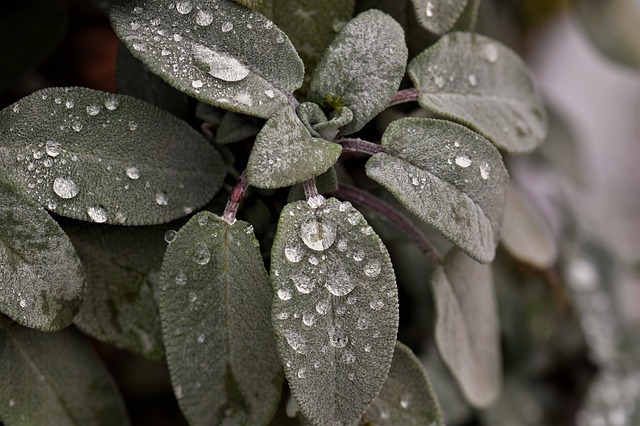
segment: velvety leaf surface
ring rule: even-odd
[[[462,252],[453,250],[446,256],[444,264],[436,269],[431,279],[436,309],[436,326],[435,331],[436,343],[443,360],[457,381],[467,400],[476,407],[486,407],[494,401],[500,392],[501,384],[501,360],[499,342],[499,322],[490,266],[477,263]]]
[[[405,207],[475,259],[482,262],[490,262],[494,257],[503,215],[508,181],[508,175],[498,151],[483,137],[461,125],[442,120],[415,118],[406,118],[392,122],[383,135],[382,144],[386,151],[372,156],[366,164],[366,174],[388,189]]]
[[[412,0],[417,18],[423,27],[436,34],[443,34],[452,29],[461,16],[466,7],[469,0]]]
[[[144,64],[134,57],[124,44],[120,44],[118,49],[117,58],[116,78],[117,92],[123,94],[132,96],[145,101],[164,110],[169,112],[182,119],[187,119],[188,115],[188,97],[167,84],[159,77],[151,72]]]
[[[404,39],[404,33],[401,26],[390,16],[378,10],[369,10],[358,15],[343,28],[325,52],[313,74],[309,96],[311,100],[319,104],[338,109],[341,105],[348,107],[353,113],[353,121],[342,128],[342,134],[348,134],[356,132],[388,105],[399,86],[404,73],[408,54]]]
[[[342,151],[342,146],[312,136],[297,116],[292,108],[284,107],[268,121],[257,136],[248,161],[247,170],[247,180],[253,186],[260,188],[275,188],[288,186],[305,181],[326,171],[336,162]]]
[[[293,46],[285,34],[261,14],[228,0],[224,0],[214,3],[207,0],[171,1],[122,0],[115,3],[110,10],[110,18],[115,31],[135,56],[175,88],[201,101],[233,111],[266,118],[288,103],[286,96],[302,85],[304,73],[304,67]]]
[[[382,389],[365,414],[367,420],[371,421],[375,425],[387,425],[444,426],[444,422],[437,398],[433,390],[428,376],[422,364],[408,347],[397,341],[389,374]]]
[[[158,305],[159,274],[166,245],[163,236],[168,226],[122,227],[115,227],[104,225],[74,222],[63,226],[77,250],[86,272],[87,289],[85,298],[78,314],[74,319],[74,324],[84,332],[99,340],[153,359],[161,359],[164,354],[164,349]]]
[[[291,391],[305,416],[315,425],[351,424],[359,418],[381,389],[390,367],[398,326],[398,297],[394,273],[386,248],[360,213],[347,202],[342,203],[333,198],[326,201],[321,196],[310,199],[314,207],[304,200],[286,205],[282,212],[272,250],[271,281],[274,291],[272,317],[280,356]]]
[[[558,246],[554,235],[548,224],[533,204],[515,186],[510,185],[508,192],[501,238],[501,242],[511,255],[518,259],[541,269],[549,268],[556,260],[558,256]]]
[[[283,379],[270,321],[271,291],[257,241],[250,224],[238,221],[231,225],[209,212],[202,212],[192,218],[177,234],[167,249],[161,272],[160,308],[167,360],[175,393],[182,411],[192,425],[230,424],[252,425],[267,424],[277,408]]]
[[[128,425],[129,421],[116,385],[102,362],[94,352],[88,340],[72,329],[56,332],[40,332],[22,327],[0,315],[0,400],[0,418],[7,425]]]
[[[163,223],[179,217],[208,202],[221,186],[225,171],[220,156],[198,133],[176,117],[138,99],[84,88],[50,88],[33,93],[0,112],[0,166],[5,167],[8,178],[29,192],[39,204],[61,215],[101,223],[136,225]]]
[[[229,111],[228,111],[223,115],[216,133],[216,143],[223,144],[227,144],[237,142],[253,136],[257,134],[265,124],[264,120],[255,117],[239,114]]]
[[[19,194],[15,188],[0,179],[0,311],[25,326],[48,331],[60,329],[69,325],[77,312],[85,291],[83,268],[69,238],[45,210],[32,204],[30,200]]]
[[[495,145],[512,153],[530,152],[543,142],[546,134],[547,122],[543,102],[530,73],[523,62],[511,49],[496,41],[478,34],[459,32],[444,35],[440,41],[423,52],[409,63],[408,73],[419,92],[419,102],[422,106],[435,112],[457,120],[478,130],[492,141]]]

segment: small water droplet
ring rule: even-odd
[[[369,322],[367,318],[363,316],[361,316],[357,321],[356,327],[360,330],[365,330],[368,328]]]
[[[273,90],[269,89],[270,90],[265,90],[265,92],[264,92],[266,96],[270,98],[274,98],[275,94]]]
[[[323,195],[318,194],[318,195],[310,197],[307,201],[310,207],[315,209],[322,206],[325,202],[326,201]]]
[[[171,243],[174,241],[177,234],[178,233],[174,230],[167,230],[164,235],[164,239],[166,243]]]
[[[374,234],[373,228],[370,226],[366,226],[361,228],[361,233],[365,235],[369,236]]]
[[[119,104],[119,100],[115,97],[108,97],[104,102],[105,108],[112,111],[116,109],[118,109],[117,108]]]
[[[76,121],[72,125],[73,130],[77,132],[81,131],[83,127],[81,123]]]
[[[299,262],[304,256],[304,252],[302,248],[298,245],[294,243],[289,242],[285,248],[285,256],[290,262],[295,263]]]
[[[19,113],[20,111],[20,106],[18,104],[14,104],[12,108],[12,111],[15,113]]]
[[[484,180],[488,179],[490,174],[491,168],[489,164],[490,163],[485,162],[480,165],[480,172],[481,176]]]
[[[357,225],[360,219],[357,213],[353,212],[354,213],[349,213],[347,217],[347,221],[352,225]]]
[[[281,312],[276,315],[276,317],[280,320],[285,320],[289,318],[289,313],[287,312]]]
[[[410,395],[406,394],[402,396],[400,400],[400,404],[403,409],[407,409],[409,407],[410,403]]]
[[[45,147],[45,153],[51,157],[57,157],[60,153],[60,143],[57,142],[52,140],[50,140],[46,142]]]
[[[222,32],[226,33],[227,32],[231,31],[233,28],[233,24],[230,22],[226,22],[222,24],[221,28]]]
[[[129,121],[128,126],[130,130],[135,131],[138,127],[138,126],[137,122],[133,121]]]
[[[201,265],[205,265],[208,264],[211,258],[211,255],[207,245],[204,243],[199,243],[198,247],[195,252],[194,256],[194,260],[197,264]]]
[[[469,167],[471,165],[472,161],[470,158],[465,155],[460,155],[455,158],[455,163],[459,166],[465,168]]]
[[[324,299],[319,301],[316,303],[316,311],[321,315],[325,315],[328,311],[330,306],[330,302],[328,299]]]
[[[292,295],[292,293],[290,289],[286,288],[282,288],[277,291],[278,296],[280,299],[285,301],[291,299]]]
[[[25,308],[27,305],[27,301],[24,299],[20,299],[19,303],[22,308]]]
[[[282,34],[278,34],[276,37],[276,40],[275,40],[277,44],[281,44],[284,43],[285,39],[283,35]]]
[[[311,292],[315,287],[315,282],[309,278],[309,276],[301,274],[296,274],[291,278],[296,288],[300,293],[307,294]]]
[[[347,249],[348,245],[347,241],[343,239],[342,239],[338,241],[337,246],[338,250],[342,252],[343,252]]]
[[[372,348],[370,344],[366,344],[368,345],[365,345],[364,350],[365,352],[370,353]]]
[[[306,374],[306,369],[304,368],[302,368],[298,370],[297,374],[298,378],[305,378]]]
[[[360,250],[358,251],[356,251],[353,255],[353,259],[358,262],[362,261],[364,259],[365,255],[364,251]]]
[[[340,325],[330,326],[328,332],[329,338],[329,344],[334,347],[341,348],[345,347],[349,341],[348,337]]]
[[[470,74],[468,77],[469,84],[473,87],[475,87],[477,84],[477,78],[475,74]]]
[[[91,116],[95,116],[95,115],[99,114],[101,107],[97,105],[90,105],[86,107],[87,114]]]
[[[127,167],[125,171],[127,176],[131,179],[135,180],[139,178],[140,176],[140,172],[137,166],[133,165],[130,165],[132,166]]]
[[[431,2],[427,2],[426,9],[426,16],[429,18],[433,17],[434,13],[434,9],[435,7],[433,3]]]
[[[304,313],[302,319],[302,320],[305,325],[310,327],[314,325],[316,321],[316,316],[312,313]]]
[[[15,401],[12,399],[10,399],[8,403],[9,407],[14,407],[15,405]]]
[[[194,292],[190,292],[189,295],[189,301],[192,303],[196,302],[197,298],[197,294]]]
[[[264,25],[265,28],[267,29],[271,29],[273,26],[274,25],[272,21],[268,20],[267,20]]]
[[[52,158],[46,157],[43,162],[44,166],[48,168],[48,167],[52,167],[54,163],[54,161]]]
[[[294,331],[290,330],[283,330],[283,334],[289,346],[297,352],[302,354],[306,354],[306,342],[304,338],[299,334]]]
[[[137,6],[135,8],[134,6],[133,12],[134,14],[138,14],[138,15],[142,13],[144,11],[143,7]]]
[[[376,277],[380,274],[381,270],[381,266],[380,262],[376,261],[372,261],[365,266],[364,271],[365,275],[371,278],[375,278]]]
[[[96,206],[94,207],[90,207],[87,209],[87,213],[91,220],[97,223],[103,223],[107,221],[108,217],[108,215],[104,207],[100,206]]]
[[[139,29],[140,27],[140,23],[136,20],[130,22],[130,28],[135,31]]]
[[[166,206],[168,203],[168,195],[164,192],[160,192],[162,191],[155,193],[155,201],[157,205],[162,206]]]
[[[356,358],[353,352],[349,351],[350,350],[345,350],[343,354],[342,353],[341,361],[346,364],[351,364],[355,362]]]
[[[187,278],[185,273],[181,271],[182,272],[179,272],[175,279],[175,283],[180,286],[184,286],[186,283],[187,282]]]
[[[146,52],[147,51],[147,47],[146,44],[142,43],[133,43],[132,46],[134,50],[142,52]]]
[[[349,296],[347,299],[347,304],[352,305],[353,305],[357,302],[357,298],[354,294],[350,295]]]
[[[197,342],[199,343],[203,343],[205,340],[205,335],[203,334],[201,334],[197,336]]]
[[[499,53],[498,49],[496,45],[491,43],[486,43],[481,46],[481,54],[486,61],[490,63],[494,63],[498,60],[499,54]]]
[[[300,236],[307,247],[308,247],[316,251],[323,251],[331,247],[335,241],[336,233],[335,225],[330,220],[319,220],[313,217],[305,220],[300,227]]]
[[[445,79],[441,76],[440,75],[436,75],[434,78],[434,82],[438,88],[443,88],[445,84]]]
[[[375,310],[379,310],[383,308],[384,307],[384,303],[380,298],[376,297],[375,297],[370,301],[369,305],[371,309]]]
[[[187,14],[191,12],[193,6],[192,5],[190,1],[181,1],[176,3],[176,10],[181,14]]]
[[[332,295],[340,297],[348,294],[354,289],[356,285],[356,281],[352,278],[344,267],[339,266],[327,277],[327,281],[325,282],[325,286]]]
[[[196,66],[203,71],[216,78],[226,81],[239,81],[243,79],[249,74],[249,70],[234,58],[220,52],[216,52],[203,45],[198,44],[194,44],[192,50],[194,57]]]
[[[69,178],[61,177],[56,177],[53,184],[53,191],[60,197],[64,199],[69,199],[75,197],[79,191],[77,186],[75,182]]]
[[[213,21],[213,15],[210,11],[202,9],[197,12],[196,17],[196,23],[201,26],[206,26],[210,25]]]
[[[192,83],[192,87],[196,88],[200,88],[204,85],[203,84],[202,80],[193,80]]]

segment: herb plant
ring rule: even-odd
[[[386,239],[407,238],[420,250],[431,274],[410,279],[432,289],[434,325],[429,337],[469,405],[480,408],[493,404],[502,388],[500,333],[491,267],[500,239],[509,182],[503,155],[530,153],[544,141],[547,123],[541,98],[522,59],[502,43],[473,32],[479,0],[414,1],[410,17],[429,38],[412,37],[405,22],[375,8],[375,2],[344,0],[209,0],[115,0],[108,11],[112,25],[123,45],[118,55],[118,95],[81,87],[49,88],[32,93],[0,112],[0,384],[0,418],[6,424],[127,424],[127,412],[113,380],[83,334],[152,359],[166,359],[175,397],[189,424],[269,424],[281,404],[303,424],[326,425],[445,424],[423,364],[408,347],[397,341],[402,306]],[[410,116],[406,103],[416,103],[424,109]]]

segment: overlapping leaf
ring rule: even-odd
[[[366,165],[367,175],[388,189],[405,207],[475,259],[482,262],[490,262],[494,257],[504,209],[508,175],[498,151],[484,138],[463,126],[443,120],[406,118],[392,122],[383,135],[382,144],[386,151],[370,158]]]
[[[247,170],[247,179],[251,185],[261,188],[275,188],[288,186],[305,181],[326,171],[336,162],[342,150],[341,146],[312,136],[297,116],[292,108],[287,106],[283,108],[268,121],[257,136],[248,161]]]
[[[83,88],[52,88],[33,93],[0,112],[0,164],[14,183],[30,193],[39,204],[56,213],[73,218],[103,223],[133,225],[163,223],[182,216],[210,200],[221,185],[225,173],[220,156],[196,131],[170,114],[137,99]]]
[[[81,223],[70,223],[63,226],[77,250],[86,272],[87,282],[86,296],[73,323],[86,333],[97,339],[140,354],[152,359],[163,358],[164,350],[158,306],[159,280],[159,273],[166,246],[163,236],[168,227],[164,226],[131,227],[111,227],[104,225]]]
[[[48,331],[64,328],[70,324],[78,310],[85,293],[84,272],[81,263],[68,237],[44,209],[35,205],[8,183],[0,178],[0,311],[25,326]]]
[[[254,117],[235,113],[230,111],[225,111],[227,112],[223,115],[216,133],[215,142],[221,144],[228,144],[240,141],[256,135],[265,124],[264,120]]]
[[[358,15],[345,26],[327,49],[317,66],[312,76],[309,98],[318,104],[339,110],[342,105],[347,107],[353,112],[353,120],[342,128],[342,134],[348,134],[356,132],[388,105],[399,86],[404,73],[408,54],[404,39],[404,33],[401,26],[390,16],[378,10],[369,10]]]
[[[452,29],[463,13],[468,4],[469,0],[412,0],[416,15],[420,24],[434,34],[443,34]]]
[[[124,404],[120,397],[117,387],[104,365],[94,352],[89,342],[79,334],[70,329],[58,332],[40,332],[22,327],[0,315],[0,399],[0,419],[8,425],[125,425],[129,424]]]
[[[499,147],[513,153],[530,152],[543,142],[546,133],[547,121],[542,100],[530,73],[521,59],[509,48],[494,40],[478,34],[455,32],[446,35],[438,42],[413,59],[408,65],[408,73],[419,92],[419,101],[422,106],[435,112],[457,120],[478,130]]]
[[[167,360],[175,393],[181,408],[191,425],[231,424],[252,425],[268,423],[278,406],[283,378],[270,324],[271,292],[257,241],[250,224],[238,221],[231,225],[209,212],[202,212],[191,219],[177,234],[168,248],[162,265],[161,280],[160,308]]]
[[[120,38],[137,58],[144,62],[151,70],[177,89],[204,102],[237,112],[267,118],[288,103],[286,96],[302,85],[304,73],[304,67],[293,46],[285,34],[260,13],[252,11],[229,0],[222,0],[215,3],[205,0],[174,1],[170,0],[160,0],[153,2],[141,0],[120,0],[110,8],[110,16],[113,27]]]
[[[390,367],[398,324],[398,300],[395,278],[386,248],[359,212],[347,202],[342,203],[335,199],[324,200],[319,197],[310,200],[314,207],[304,200],[289,204],[283,209],[272,249],[271,281],[275,294],[273,298],[272,317],[280,355],[291,390],[303,413],[311,422],[318,425],[337,424],[349,425],[358,419],[381,389]]]
[[[377,425],[387,425],[444,426],[444,422],[437,398],[433,390],[428,376],[421,363],[407,346],[397,341],[389,374],[382,389],[365,414],[366,419]]]
[[[444,264],[436,269],[432,277],[432,287],[437,311],[435,335],[438,348],[443,360],[456,380],[468,401],[476,407],[486,407],[494,401],[500,392],[501,386],[501,360],[499,342],[499,322],[490,266],[479,264],[461,252],[454,250],[446,256]]]

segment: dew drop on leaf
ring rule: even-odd
[[[491,43],[486,43],[481,46],[481,52],[480,50],[481,55],[487,62],[491,63],[495,63],[498,59],[499,54],[497,46]]]
[[[173,242],[177,234],[178,233],[174,230],[167,230],[164,235],[164,239],[166,243],[170,243]]]
[[[302,354],[306,354],[306,342],[304,338],[299,334],[294,331],[290,330],[284,330],[283,334],[289,346],[297,352]]]
[[[427,2],[426,9],[426,16],[430,18],[433,17],[434,13],[434,4],[431,2]]]
[[[487,179],[489,178],[489,175],[491,168],[489,164],[489,163],[484,162],[486,163],[481,164],[480,169],[480,173],[482,178],[486,180]]]
[[[135,180],[139,178],[140,176],[140,172],[137,166],[133,165],[130,165],[132,166],[127,167],[125,171],[127,176],[131,179]]]
[[[90,105],[86,107],[87,114],[91,116],[95,116],[95,115],[99,114],[101,107],[97,105]]]
[[[314,218],[308,218],[300,225],[300,236],[307,247],[308,247],[316,251],[324,251],[332,246],[336,237],[336,229],[334,224],[328,220],[320,221]]]
[[[375,310],[379,310],[383,308],[384,307],[384,303],[380,298],[376,297],[375,297],[370,301],[369,305],[371,309]]]
[[[57,142],[52,140],[50,140],[46,142],[45,147],[45,152],[51,157],[57,157],[60,153],[60,143]]]
[[[460,155],[455,158],[455,163],[459,166],[465,168],[470,166],[472,162],[467,156],[464,155]]]
[[[87,209],[87,213],[91,219],[93,221],[97,223],[103,223],[107,221],[108,217],[108,215],[105,209],[101,206],[96,206],[94,207],[90,207]]]
[[[196,88],[197,89],[202,87],[203,85],[203,84],[202,80],[193,80],[192,83],[192,87]]]
[[[112,111],[116,109],[117,109],[118,105],[119,105],[119,101],[118,99],[114,97],[109,97],[111,98],[107,98],[104,102],[105,108]]]
[[[222,53],[214,51],[203,45],[197,44],[193,44],[192,51],[196,66],[203,71],[216,78],[226,81],[239,81],[244,79],[249,74],[249,70],[234,58]]]
[[[347,350],[345,350],[341,358],[341,361],[346,364],[350,364],[354,363],[356,359],[355,355],[351,351]]]
[[[211,255],[209,249],[205,243],[200,243],[194,255],[194,260],[197,264],[204,265],[208,264],[211,258]]]
[[[186,274],[183,272],[179,272],[176,277],[175,279],[175,283],[180,286],[184,286],[186,284],[187,280]]]
[[[328,330],[329,339],[329,343],[332,347],[341,348],[345,347],[348,343],[349,339],[345,332],[340,325],[330,326]]]
[[[53,189],[56,194],[60,197],[64,199],[69,199],[75,197],[79,191],[77,186],[75,182],[68,178],[60,177],[56,177],[53,184]]]
[[[181,14],[186,14],[190,13],[192,9],[192,5],[190,1],[181,1],[176,3],[176,10]]]
[[[231,31],[233,28],[233,24],[230,22],[227,22],[223,23],[221,28],[222,32],[226,33],[227,32]]]
[[[292,293],[290,289],[282,288],[277,291],[278,297],[282,300],[287,300],[291,299],[292,295]]]
[[[81,131],[83,127],[81,123],[76,121],[72,125],[73,130],[77,132]]]
[[[304,253],[301,247],[300,247],[296,244],[290,244],[285,247],[285,256],[290,262],[295,263],[299,262],[304,257]]]
[[[210,11],[202,9],[197,12],[196,17],[196,23],[201,26],[207,26],[211,24],[213,20],[213,15]]]
[[[365,275],[371,278],[375,278],[376,277],[380,274],[381,270],[381,265],[379,261],[372,261],[365,266],[364,271]]]
[[[470,74],[468,77],[469,84],[473,87],[475,87],[477,84],[477,78],[475,74]]]
[[[326,281],[325,286],[329,292],[333,295],[338,297],[347,295],[355,288],[356,284],[356,280],[352,279],[352,278],[344,267],[338,267],[333,273],[328,276]]]
[[[138,126],[137,122],[133,121],[130,121],[128,124],[129,129],[133,131],[137,129],[138,127]]]
[[[302,319],[302,320],[305,325],[310,327],[314,325],[316,321],[316,316],[312,313],[304,313]]]
[[[157,192],[155,196],[155,202],[160,206],[166,206],[168,203],[168,195],[164,192]]]
[[[307,294],[311,292],[315,287],[315,281],[311,280],[309,276],[301,274],[297,274],[291,278],[296,288],[300,293]]]
[[[325,315],[328,311],[330,306],[330,302],[328,299],[324,299],[319,301],[316,303],[316,311],[321,315]]]

